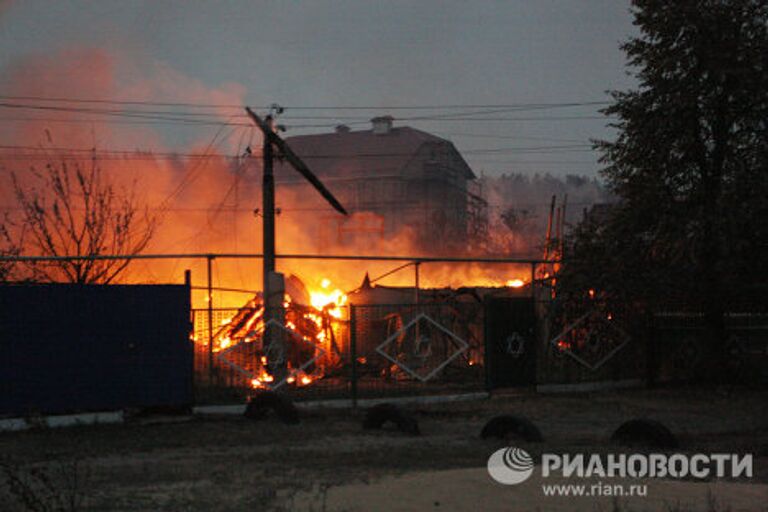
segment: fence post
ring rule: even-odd
[[[415,292],[414,296],[415,304],[418,306],[420,302],[420,267],[421,261],[414,261],[414,267],[415,289],[414,287]]]
[[[493,356],[491,352],[491,345],[489,342],[489,323],[488,319],[489,315],[489,302],[488,297],[484,297],[482,302],[483,306],[483,344],[484,348],[483,353],[483,363],[485,387],[486,391],[490,394],[493,389],[493,376],[491,367],[494,363]]]
[[[357,389],[357,353],[356,340],[357,342],[355,305],[349,305],[350,317],[350,350],[351,364],[350,389],[352,405],[353,409],[357,407],[358,390]]]
[[[186,286],[189,299],[189,336],[192,338],[187,340],[189,343],[189,348],[192,352],[191,363],[191,378],[190,387],[193,399],[196,403],[196,362],[195,360],[197,356],[195,348],[196,342],[194,341],[195,329],[195,312],[192,306],[192,285],[191,270],[187,268],[184,272],[184,285]]]
[[[213,385],[214,375],[214,366],[213,361],[214,357],[213,346],[213,302],[212,279],[212,264],[214,257],[213,255],[207,255],[207,298],[208,305],[207,312],[208,334],[208,356],[209,378],[209,385]]]
[[[531,295],[534,299],[535,301],[536,297],[535,293],[536,275],[536,270],[537,266],[535,261],[531,261]]]

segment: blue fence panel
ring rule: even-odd
[[[121,409],[128,407],[173,406],[191,404],[193,400],[193,355],[190,341],[190,295],[188,286],[170,285],[92,285],[38,284],[0,286],[0,415],[15,415]]]

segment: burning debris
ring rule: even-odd
[[[348,293],[334,286],[329,278],[318,279],[315,287],[309,287],[297,276],[289,276],[285,281],[285,292],[279,321],[265,321],[262,294],[255,294],[230,317],[222,320],[213,334],[212,352],[215,366],[233,371],[238,381],[252,389],[270,390],[304,387],[322,380],[329,384],[347,378],[351,360],[350,339],[356,335],[355,362],[359,377],[391,383],[407,380],[425,382],[440,374],[459,382],[467,371],[475,371],[474,366],[483,367],[483,298],[490,294],[525,294],[526,283],[519,278],[506,281],[506,286],[456,289],[444,288],[418,290],[418,302],[414,303],[416,289],[412,287],[373,286],[367,276],[360,287]],[[350,322],[352,307],[356,313],[357,322]],[[265,333],[272,325],[272,335]]]
[[[339,338],[341,332],[340,323],[344,320],[342,307],[346,302],[346,295],[338,289],[332,289],[330,281],[326,279],[322,280],[320,290],[309,292],[302,281],[294,275],[288,279],[287,291],[284,297],[282,317],[283,325],[273,322],[279,328],[277,337],[271,343],[265,343],[265,332],[268,325],[264,321],[264,304],[260,294],[253,297],[230,318],[224,320],[214,334],[212,350],[220,362],[234,369],[256,389],[275,389],[284,385],[305,386],[322,376],[330,376],[340,369],[342,358],[342,345]],[[286,367],[283,378],[277,378],[276,365]]]

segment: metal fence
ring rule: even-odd
[[[684,312],[662,312],[654,316],[654,335],[648,347],[652,357],[651,380],[658,383],[686,382],[698,376],[707,356],[705,323],[703,314]],[[748,312],[746,313],[729,313],[724,316],[725,337],[720,368],[723,374],[731,380],[753,383],[768,382],[768,312]]]
[[[362,275],[369,267],[381,275],[366,279],[372,296],[388,286],[378,287],[398,272],[400,286],[388,287],[402,295],[394,301],[370,300],[342,307],[333,314],[296,303],[286,306],[284,322],[279,322],[281,344],[264,343],[263,322],[259,322],[261,308],[259,282],[250,271],[262,256],[258,254],[165,254],[118,257],[99,256],[92,259],[136,259],[134,281],[154,276],[151,265],[161,265],[177,274],[186,266],[185,280],[192,285],[191,340],[194,356],[195,402],[204,403],[239,402],[257,388],[279,389],[297,399],[382,397],[406,394],[439,394],[482,389],[486,383],[483,293],[532,297],[552,273],[553,262],[528,259],[481,258],[295,255],[277,255],[287,268],[301,268],[305,261],[310,272],[334,261],[348,268],[351,261],[360,262],[356,270]],[[493,276],[493,283],[483,292],[482,287],[454,288],[441,287],[430,274],[439,265],[441,270],[432,275],[451,275],[457,266],[469,275],[480,267]],[[32,256],[11,258],[18,263],[53,262],[64,259],[91,259],[87,257],[64,258]],[[284,347],[279,368],[269,367],[276,346]],[[245,273],[245,281],[231,278]],[[424,282],[430,281],[432,288],[425,289]],[[410,269],[412,277],[401,273]]]
[[[674,312],[656,315],[655,322],[638,322],[631,313],[599,304],[571,311],[563,298],[556,297],[551,287],[552,262],[525,260],[409,258],[291,255],[284,259],[329,259],[374,261],[395,266],[378,279],[409,268],[415,270],[413,287],[370,286],[377,278],[365,280],[369,287],[348,305],[333,310],[319,309],[288,301],[284,309],[284,317],[275,328],[277,343],[264,343],[264,336],[259,290],[224,288],[229,283],[223,279],[214,284],[217,263],[257,260],[261,255],[146,255],[135,259],[150,260],[187,259],[203,263],[196,287],[187,271],[185,294],[198,307],[191,309],[195,402],[200,403],[242,402],[255,389],[276,389],[298,400],[321,399],[356,399],[423,394],[451,394],[500,387],[634,379],[662,382],[690,380],[703,356],[703,324],[700,315]],[[768,374],[768,313],[754,312],[727,315],[726,357],[722,362],[724,368],[750,382],[766,381]],[[419,286],[420,266],[476,263],[517,265],[518,285],[458,288],[426,288]],[[127,329],[142,326],[120,303],[115,308]],[[99,316],[95,305],[78,309],[78,315]],[[158,312],[157,326],[169,320]],[[146,346],[148,360],[157,360]]]
[[[411,394],[443,394],[482,389],[485,383],[483,344],[483,308],[480,303],[464,304],[439,303],[435,304],[397,304],[351,305],[344,308],[341,317],[309,314],[310,327],[297,325],[296,315],[288,309],[286,326],[280,339],[287,353],[285,374],[278,376],[268,369],[269,347],[265,347],[263,326],[244,331],[232,326],[234,322],[247,321],[247,314],[258,315],[258,310],[219,309],[213,310],[213,350],[209,350],[209,310],[193,310],[196,387],[200,401],[242,396],[260,388],[280,390],[296,399],[341,398],[353,399]]]
[[[430,394],[451,393],[482,389],[484,385],[483,309],[481,304],[466,303],[460,304],[430,304],[357,305],[350,308],[350,331],[351,397],[388,396],[402,394]]]
[[[193,355],[187,339],[189,330],[189,285],[110,285],[32,284],[0,285],[0,416],[69,413],[129,408],[189,406],[192,402]]]

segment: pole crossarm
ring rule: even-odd
[[[301,159],[285,142],[279,135],[274,132],[269,124],[263,120],[253,111],[248,107],[246,107],[246,112],[263,133],[265,138],[276,147],[288,161],[294,169],[304,177],[326,200],[333,208],[344,215],[348,215],[347,211],[331,192],[325,186]]]

